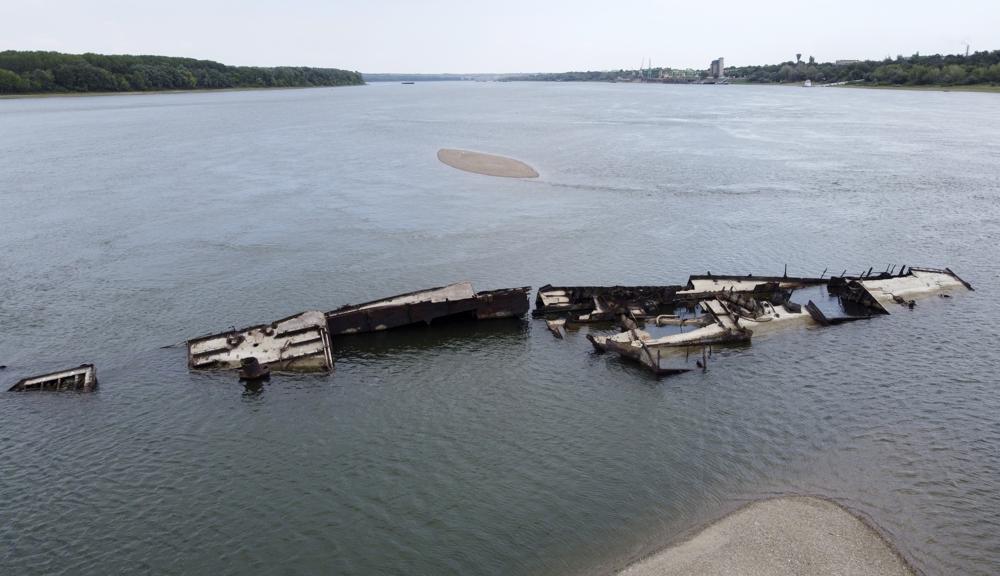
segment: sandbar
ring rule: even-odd
[[[517,178],[535,178],[540,175],[530,166],[518,160],[501,156],[457,149],[440,149],[437,154],[439,160],[445,164],[461,170],[491,176]]]
[[[836,503],[815,497],[785,497],[755,502],[706,527],[688,540],[667,548],[631,565],[618,574],[622,576],[697,576],[738,574],[747,576],[760,575],[886,575],[913,576],[914,572],[887,541],[865,522]]]

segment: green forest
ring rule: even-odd
[[[844,61],[819,63],[811,56],[806,59],[796,54],[796,60],[769,65],[725,67],[725,75],[730,81],[754,83],[795,83],[809,80],[817,84],[852,83],[875,86],[949,86],[1000,85],[1000,50],[976,52],[968,55],[914,55],[909,57],[899,56],[882,60]],[[653,68],[645,70],[625,70],[572,72],[508,76],[505,80],[561,81],[646,81],[676,83],[694,83],[705,81],[709,75],[708,70],[679,70],[667,68]]]
[[[242,88],[331,86],[364,84],[361,73],[331,68],[287,67],[259,67],[229,66],[212,61],[178,57],[86,54],[78,55],[38,51],[2,51],[0,55],[0,94],[149,91]]]
[[[817,63],[813,57],[803,60],[800,54],[796,56],[796,60],[773,65],[732,67],[725,68],[726,76],[755,83],[799,82],[809,79],[814,83],[829,83],[852,82],[886,86],[927,85],[959,86],[966,85],[1000,84],[1000,50],[976,52],[968,55],[935,55],[923,56],[918,54],[908,57],[900,56],[879,61],[870,60]]]

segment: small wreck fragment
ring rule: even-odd
[[[563,329],[565,329],[566,319],[555,319],[553,320],[545,320],[547,328],[557,339],[564,339]]]
[[[809,314],[816,323],[824,327],[836,325],[854,321],[871,319],[872,315],[852,316],[844,315],[833,317],[828,317],[811,299],[804,307]]]
[[[331,342],[324,314],[318,311],[309,311],[268,324],[254,326],[196,338],[188,341],[188,364],[191,369],[209,369],[236,370],[244,366],[244,361],[250,358],[271,370],[282,372],[327,372],[332,369],[334,362],[331,349]]]
[[[408,293],[356,305],[348,305],[326,313],[329,332],[333,335],[345,335],[381,331],[421,323],[429,324],[434,320],[459,318],[482,320],[522,317],[529,309],[528,293],[531,287],[514,288],[480,292],[475,292],[470,281],[455,284]]]
[[[75,390],[80,391],[93,391],[97,386],[96,367],[92,364],[83,364],[79,367],[22,379],[12,386],[8,391],[38,391],[42,390],[53,391]]]
[[[858,305],[878,314],[889,314],[888,307],[894,304],[905,305],[913,309],[916,299],[935,294],[944,293],[958,289],[974,290],[970,284],[962,279],[949,268],[941,269],[910,267],[907,272],[904,265],[899,274],[883,273],[876,276],[865,276],[853,279],[847,278],[833,278],[827,287],[831,294],[837,294],[845,303]]]

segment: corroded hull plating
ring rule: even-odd
[[[395,296],[362,304],[342,307],[326,314],[328,329],[332,335],[345,335],[381,331],[416,324],[430,324],[437,319],[467,318],[471,320],[480,320],[521,317],[529,311],[528,293],[531,287],[513,288],[475,293],[470,283],[464,282]]]

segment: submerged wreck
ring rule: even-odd
[[[470,282],[462,282],[445,286],[413,292],[356,305],[348,305],[326,313],[329,332],[333,335],[347,335],[387,330],[417,324],[431,324],[434,320],[455,319],[483,320],[522,317],[528,312],[530,287],[514,288],[480,292],[475,292]]]
[[[702,357],[710,346],[750,342],[755,331],[769,329],[801,322],[811,317],[800,306],[790,303],[777,304],[737,293],[721,293],[717,298],[701,301],[698,305],[703,315],[690,319],[675,315],[656,319],[656,326],[680,326],[680,331],[657,337],[635,327],[613,336],[587,335],[588,339],[598,352],[610,351],[631,359],[638,361],[657,374],[674,374],[689,371],[692,350]],[[683,332],[684,325],[689,323],[698,327],[687,332]],[[704,368],[704,359],[695,363],[700,368]]]
[[[687,285],[676,293],[678,301],[697,301],[726,293],[749,293],[760,299],[786,301],[794,290],[810,286],[825,285],[829,279],[806,277],[771,276],[756,276],[752,274],[744,276],[726,275],[713,275],[709,273],[705,275],[690,275]]]
[[[898,274],[884,273],[873,276],[869,275],[851,279],[835,278],[828,284],[829,293],[838,295],[843,301],[866,308],[877,314],[889,314],[888,307],[894,304],[904,305],[911,308],[915,306],[916,299],[957,289],[974,290],[970,284],[962,279],[949,268],[941,269],[910,267],[908,271],[904,265]]]
[[[563,318],[572,323],[587,323],[613,320],[623,313],[636,318],[642,318],[658,315],[672,309],[676,293],[683,288],[679,286],[619,286],[603,287],[595,286],[557,287],[546,285],[538,290],[532,315],[536,318]]]
[[[83,364],[78,367],[26,378],[20,380],[11,387],[8,391],[65,391],[69,390],[80,391],[94,391],[98,384],[95,365],[91,364]]]
[[[239,370],[241,379],[251,381],[262,380],[273,372],[328,372],[333,368],[332,337],[379,331],[440,320],[483,320],[521,317],[528,312],[530,287],[475,292],[468,281],[404,294],[357,305],[345,306],[330,312],[308,311],[277,321],[200,337],[187,341],[189,368],[195,370]]]
[[[816,277],[705,275],[691,276],[686,286],[640,287],[631,289],[618,287],[543,288],[539,293],[535,316],[546,319],[547,327],[559,338],[564,337],[552,318],[561,316],[570,322],[596,317],[612,320],[618,317],[621,331],[613,334],[588,333],[587,338],[598,352],[613,352],[640,363],[658,375],[675,374],[706,367],[713,346],[750,342],[754,335],[796,326],[830,326],[871,318],[873,314],[888,314],[886,307],[894,303],[914,308],[914,298],[972,287],[949,269],[905,267],[873,275],[871,270],[858,276]],[[819,294],[818,289],[836,297],[840,311],[824,310],[811,299],[803,306],[791,300],[796,291]],[[653,306],[638,306],[642,296],[651,294],[660,297],[647,299]],[[607,293],[625,295],[617,300],[603,297]],[[670,311],[653,316],[652,309]],[[644,322],[646,330],[638,328]]]
[[[199,370],[211,369],[222,370],[237,370],[244,366],[244,361],[250,358],[257,359],[251,363],[266,366],[269,370],[281,372],[329,372],[334,364],[330,338],[324,314],[318,311],[309,311],[267,324],[258,325],[197,338],[187,341],[189,368]]]

